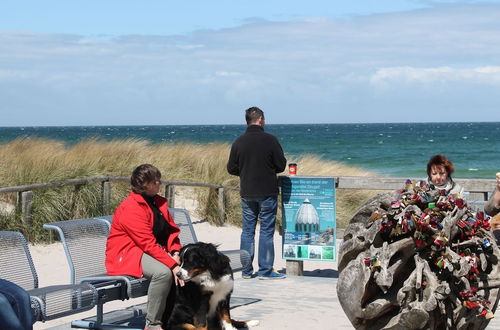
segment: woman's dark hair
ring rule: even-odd
[[[427,164],[427,174],[430,179],[432,166],[443,166],[445,169],[449,178],[451,178],[451,174],[453,173],[455,169],[453,163],[445,156],[441,154],[437,154],[437,155],[432,156]]]
[[[154,166],[150,164],[142,164],[137,167],[132,173],[131,178],[131,185],[134,192],[141,194],[145,192],[147,184],[161,179],[161,172]]]

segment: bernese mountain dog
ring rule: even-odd
[[[184,246],[181,250],[181,269],[176,275],[185,282],[185,286],[177,286],[176,300],[167,327],[170,330],[220,329],[224,330],[247,329],[251,326],[258,325],[259,321],[235,321],[230,318],[230,299],[234,280],[229,258],[217,250],[214,244],[199,242]]]

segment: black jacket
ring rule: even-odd
[[[264,197],[278,195],[277,173],[284,171],[286,163],[282,148],[276,137],[265,132],[262,126],[255,125],[247,126],[246,132],[234,141],[231,150],[227,165],[227,169],[229,173],[240,177],[240,193],[242,197]]]

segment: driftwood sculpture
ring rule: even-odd
[[[414,184],[408,179],[405,189],[394,193],[381,194],[368,201],[356,211],[344,233],[344,242],[340,248],[338,268],[340,272],[337,288],[338,295],[341,305],[354,327],[359,329],[484,329],[494,315],[499,299],[500,275],[500,252],[492,235],[489,219],[483,213],[468,207],[467,202],[458,196],[447,195],[422,181]]]

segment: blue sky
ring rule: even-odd
[[[244,109],[257,105],[265,111],[267,123],[431,122],[440,121],[500,121],[500,1],[386,1],[382,0],[334,1],[209,1],[125,0],[19,1],[1,0],[0,5],[0,126],[194,124],[238,124],[244,122]]]

